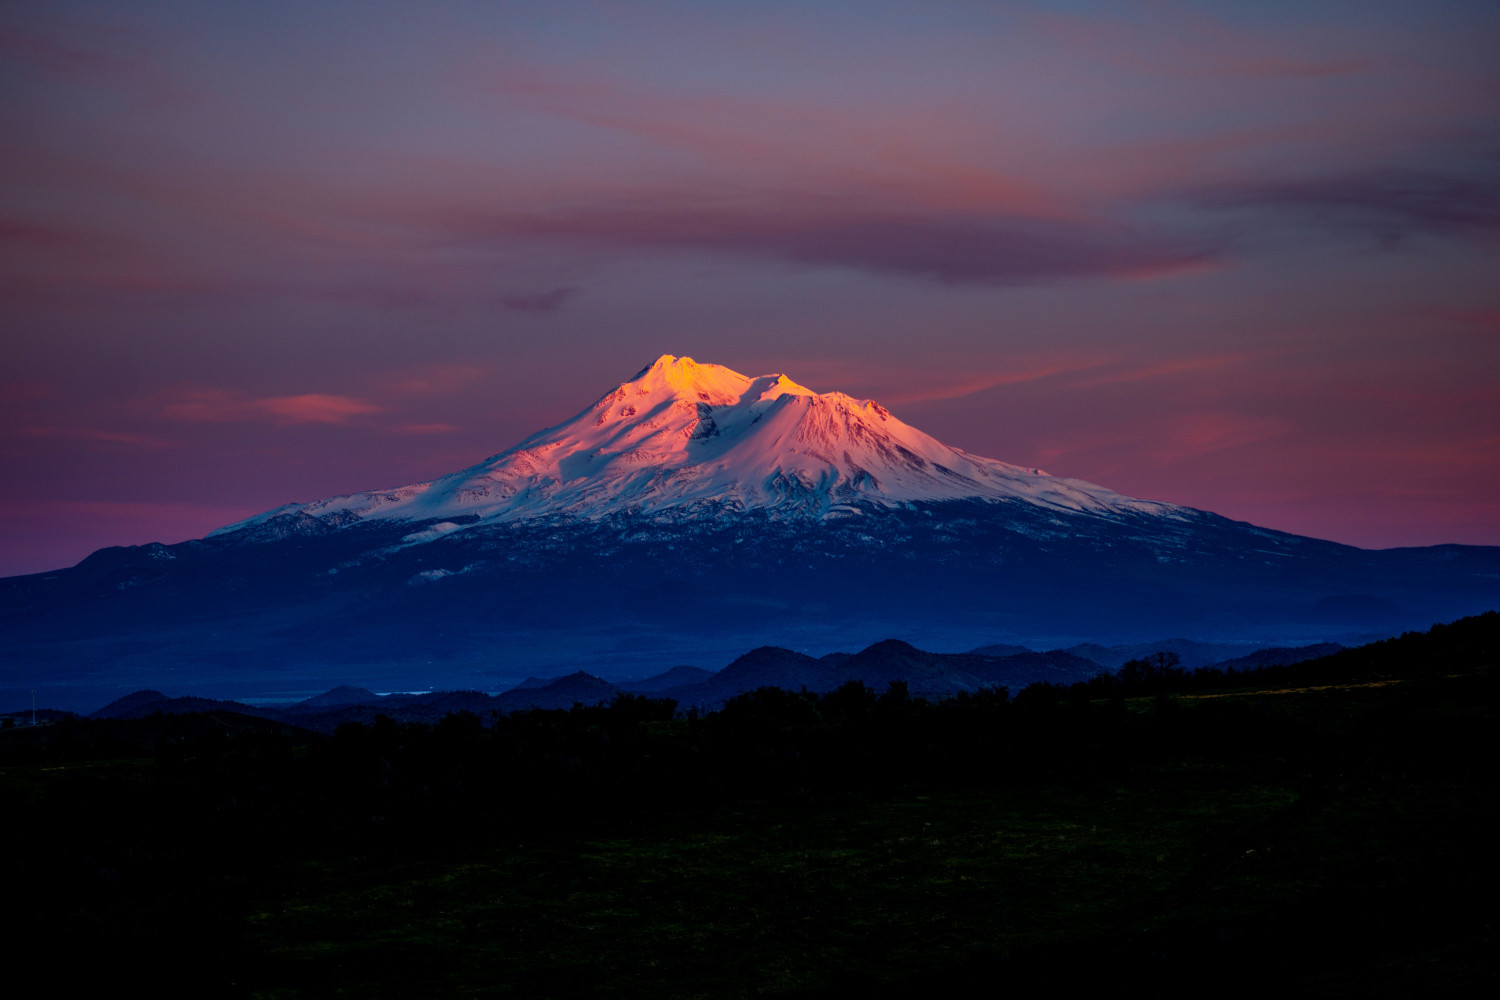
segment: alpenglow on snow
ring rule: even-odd
[[[789,519],[813,519],[857,512],[861,507],[896,507],[918,502],[969,500],[1020,502],[1073,515],[1187,517],[1199,512],[1170,504],[1130,498],[1096,485],[976,456],[948,446],[902,422],[875,401],[855,399],[841,392],[817,393],[778,373],[751,378],[725,367],[666,354],[575,416],[471,467],[430,482],[283,506],[215,531],[218,536],[286,515],[440,522],[428,530],[436,537],[460,527],[441,523],[441,518],[461,518],[468,523],[500,523],[555,516],[595,519],[617,514],[667,514],[689,518],[758,510]]]

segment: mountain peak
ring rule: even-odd
[[[697,362],[692,358],[664,354],[596,403],[596,409],[612,400],[659,394],[671,396],[693,403],[703,402],[718,406],[732,405],[746,399],[755,400],[788,394],[792,395],[813,396],[817,394],[780,373],[771,374],[752,379],[725,366]]]
[[[285,506],[223,529],[218,534],[257,525],[279,515],[324,518],[336,513],[347,522],[372,518],[445,523],[407,537],[408,544],[430,541],[460,527],[453,519],[481,523],[558,516],[591,519],[622,513],[712,516],[760,509],[785,517],[814,518],[858,515],[863,508],[952,500],[1019,501],[1046,509],[1101,516],[1148,513],[1174,516],[1183,508],[1130,499],[1098,486],[975,456],[951,447],[902,422],[878,403],[839,392],[818,393],[777,372],[752,378],[725,367],[665,353],[576,416],[478,464],[432,482]]]

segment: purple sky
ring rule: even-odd
[[[59,568],[104,545],[181,540],[280,503],[425,480],[470,464],[578,411],[662,352],[879,399],[906,421],[968,451],[1296,532],[1368,546],[1500,541],[1500,7],[1491,2],[1137,3],[376,4],[12,3],[0,8],[0,575]]]

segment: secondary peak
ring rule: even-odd
[[[720,365],[696,363],[692,358],[664,354],[628,383],[641,393],[650,393],[662,390],[676,397],[722,404],[736,401],[750,381],[747,377]]]

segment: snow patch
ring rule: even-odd
[[[445,536],[464,527],[449,521],[444,521],[430,526],[423,530],[406,535],[401,539],[402,543],[409,543],[414,544],[432,541]]]
[[[408,585],[418,585],[435,582],[445,578],[457,575],[454,571],[446,569],[435,569],[418,572],[406,581]]]
[[[557,518],[597,520],[621,514],[680,520],[709,519],[731,512],[765,511],[777,519],[814,520],[854,516],[863,509],[963,500],[1020,503],[1069,520],[1078,515],[1130,522],[1143,517],[1187,520],[1197,512],[1169,504],[1133,499],[1093,484],[973,455],[946,445],[899,420],[879,404],[837,392],[819,394],[778,373],[751,378],[730,369],[667,354],[575,416],[469,468],[430,482],[285,506],[218,530],[217,534],[291,514],[435,523],[404,536],[401,545],[428,544],[464,527],[446,518],[477,517],[485,524]]]

